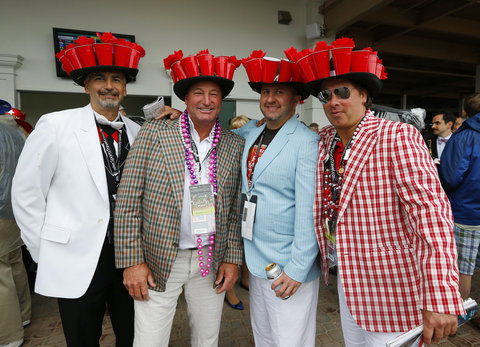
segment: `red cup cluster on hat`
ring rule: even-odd
[[[359,50],[353,50],[355,46],[353,39],[349,38],[339,38],[333,42],[330,47],[325,41],[317,42],[315,49],[305,49],[299,52],[292,47],[285,51],[288,58],[296,63],[300,70],[302,78],[305,83],[325,78],[332,76],[336,76],[352,72],[363,72],[375,74],[380,79],[387,79],[387,75],[381,60],[378,59],[377,52],[373,52],[370,47]],[[330,71],[330,56],[333,61],[334,70]]]
[[[164,59],[164,65],[166,70],[171,70],[170,72],[173,82],[176,83],[180,80],[193,77],[202,76],[214,76],[221,77],[232,80],[236,69],[240,64],[240,63],[235,56],[218,56],[216,57],[210,53],[208,49],[205,49],[194,55],[183,56],[182,50],[176,51]]]
[[[298,82],[302,82],[295,63],[286,59],[280,59],[269,57],[265,57],[266,53],[261,50],[254,50],[250,56],[241,60],[242,63],[247,73],[249,82],[257,83]]]
[[[56,55],[62,64],[62,67],[69,75],[71,71],[96,66],[116,66],[128,68],[137,69],[140,57],[145,56],[145,50],[138,44],[122,39],[117,39],[110,31],[102,34],[97,33],[99,42],[96,42],[95,38],[82,36],[80,37]]]

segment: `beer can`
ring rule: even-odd
[[[283,271],[279,265],[275,263],[271,263],[267,265],[265,269],[267,278],[268,279],[272,282],[276,279],[283,274]],[[282,298],[282,300],[285,300],[289,298],[289,296],[284,297],[286,298]],[[280,284],[275,290],[275,291],[279,289],[281,286]]]

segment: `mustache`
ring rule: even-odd
[[[102,90],[97,93],[100,95],[105,95],[109,94],[115,96],[119,96],[119,93],[117,91],[111,90]]]

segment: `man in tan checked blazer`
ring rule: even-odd
[[[237,267],[242,261],[243,248],[240,234],[239,203],[241,184],[241,172],[240,161],[243,149],[243,139],[227,130],[221,129],[218,120],[222,100],[233,89],[233,80],[219,76],[198,76],[178,80],[174,86],[174,91],[179,98],[185,101],[186,109],[179,120],[151,120],[142,128],[128,158],[118,195],[115,223],[116,266],[124,269],[124,283],[135,302],[135,346],[167,346],[178,297],[183,289],[187,303],[190,321],[192,346],[218,346],[218,336],[225,291],[232,288],[238,277]],[[192,215],[197,197],[193,192],[195,187],[205,187],[213,205],[211,217],[214,221],[214,233],[198,234],[198,216]],[[209,200],[203,196],[201,202]]]

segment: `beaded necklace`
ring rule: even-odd
[[[182,114],[179,121],[181,136],[185,149],[185,163],[190,176],[190,185],[195,185],[199,183],[201,168],[201,164],[197,148],[191,136],[189,118],[189,117],[186,109]],[[221,129],[219,120],[217,117],[214,130],[212,146],[207,154],[209,158],[209,177],[208,179],[212,187],[215,198],[217,194],[216,163],[217,165],[216,152],[216,147],[219,142]],[[206,277],[210,272],[215,240],[215,233],[210,233],[208,243],[209,241],[206,263],[203,261],[205,261],[202,243],[203,241],[202,237],[198,234],[196,239],[198,252],[197,250],[201,276]]]
[[[324,219],[332,221],[337,221],[340,197],[346,165],[350,155],[351,146],[352,147],[357,135],[360,131],[363,125],[364,120],[371,114],[367,112],[357,126],[352,137],[345,146],[337,169],[334,157],[335,147],[341,140],[337,132],[335,135],[329,150],[328,158],[325,164],[323,189],[324,193],[323,198],[323,215]]]

